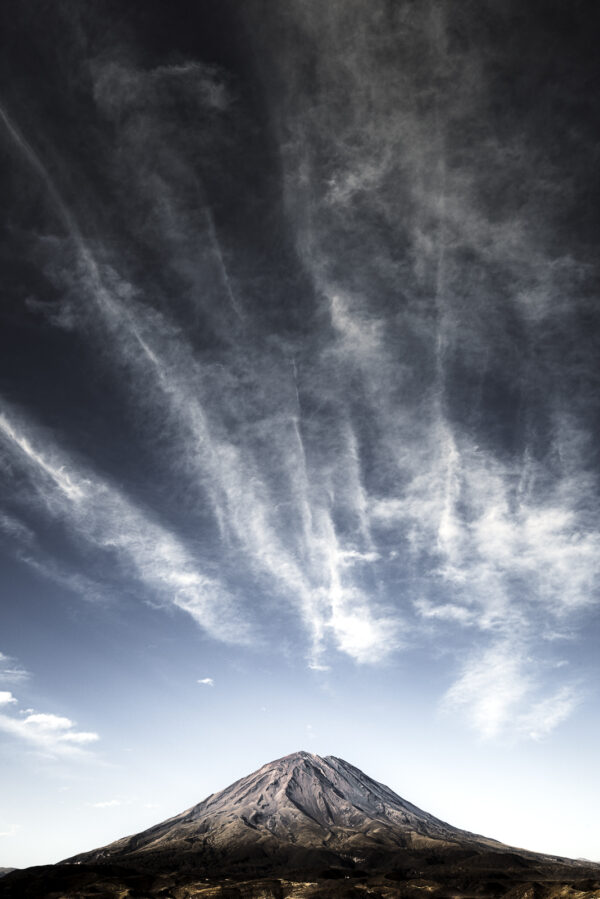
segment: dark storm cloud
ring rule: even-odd
[[[16,34],[31,41],[29,69],[14,61],[16,75],[3,107],[4,145],[13,180],[6,187],[6,236],[19,265],[9,258],[8,325],[23,349],[5,354],[2,431],[5,463],[23,479],[24,491],[7,491],[7,521],[41,549],[51,521],[61,524],[64,575],[101,581],[101,559],[112,552],[124,585],[185,609],[215,636],[233,640],[292,629],[299,613],[307,630],[311,665],[325,666],[332,646],[360,661],[376,661],[407,641],[466,639],[471,651],[447,701],[469,706],[474,725],[491,736],[513,719],[520,731],[540,735],[558,723],[578,700],[574,689],[546,677],[546,648],[595,602],[598,550],[597,451],[591,437],[596,419],[595,220],[585,193],[597,142],[581,94],[595,72],[581,8],[519,11],[513,4],[314,2],[226,4],[220,22],[244,37],[244,50],[227,42],[214,8],[158,7],[151,37],[136,5],[112,33],[108,8],[86,17],[44,11],[45,19],[66,30],[55,51],[64,60],[40,92],[30,75],[51,54],[44,33],[21,13]],[[80,559],[71,575],[66,559]]]

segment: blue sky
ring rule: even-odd
[[[416,804],[453,824],[532,849],[600,860],[592,819],[599,784],[593,748],[598,742],[598,426],[597,205],[589,201],[597,142],[588,86],[598,66],[582,11],[487,1],[470,10],[459,3],[277,3],[135,4],[119,17],[108,0],[84,17],[74,2],[49,10],[32,1],[6,7],[11,26],[2,64],[1,116],[4,299],[0,380],[1,576],[0,659],[0,866],[56,861],[163,820],[275,757],[300,749],[344,757]]]

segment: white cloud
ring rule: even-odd
[[[362,464],[369,474],[365,530],[374,542],[359,551],[375,551],[394,564],[399,604],[411,604],[418,616],[417,626],[436,637],[451,626],[467,628],[469,654],[491,637],[500,643],[512,633],[527,645],[572,636],[587,609],[597,606],[600,568],[600,523],[594,501],[599,485],[589,477],[585,447],[563,411],[570,403],[552,372],[570,374],[549,346],[560,326],[560,309],[579,307],[578,263],[544,253],[539,230],[527,218],[536,204],[490,216],[479,203],[481,174],[528,172],[526,183],[549,186],[553,175],[539,170],[528,148],[513,134],[510,148],[481,128],[487,95],[478,47],[449,58],[445,17],[416,12],[409,30],[394,31],[395,47],[416,39],[441,50],[434,54],[431,81],[418,81],[396,56],[392,69],[377,53],[380,26],[366,18],[356,34],[354,3],[323,6],[291,3],[289,17],[319,61],[317,94],[307,99],[296,55],[282,51],[280,63],[286,88],[279,114],[291,139],[282,146],[286,210],[298,251],[328,314],[335,337],[322,352],[336,359],[310,394],[310,415],[322,403],[330,420],[319,434],[325,442],[344,414],[364,419]],[[495,691],[484,666],[474,668],[453,693],[468,697],[483,732],[500,732],[510,720],[515,721],[546,677],[543,659],[520,665],[509,652],[487,659],[501,679]],[[461,162],[447,156],[447,126],[471,116],[483,138]],[[317,483],[330,488],[331,507],[347,468],[345,457],[323,454],[332,474]],[[496,381],[519,406],[519,422],[481,393]],[[354,620],[334,607],[339,642],[356,652]],[[423,101],[434,81],[452,86],[430,116]],[[547,365],[538,372],[517,357],[520,328],[524,346]],[[577,384],[585,389],[585,347],[577,348]],[[351,97],[352,114],[329,122],[330,109],[342,109]],[[402,251],[388,251],[381,239],[384,234],[398,236]],[[566,715],[571,703],[552,694],[549,704]],[[514,442],[509,450],[496,435],[504,424]],[[540,322],[556,315],[551,327],[540,333]],[[486,282],[491,268],[504,286]],[[478,702],[476,684],[487,697]]]
[[[308,664],[308,668],[315,671],[326,672],[331,670],[331,666],[315,659],[309,659]]]
[[[525,673],[522,661],[507,644],[500,644],[477,655],[465,667],[461,675],[446,694],[445,703],[448,708],[463,707],[471,724],[484,737],[488,738],[498,736],[509,722],[516,716],[516,711],[531,689],[530,677]]]
[[[340,650],[346,653],[359,663],[377,662],[399,647],[397,620],[392,618],[374,617],[369,607],[351,603],[347,605],[342,604],[338,607],[334,607],[329,624],[334,632],[336,643]]]
[[[461,674],[445,695],[442,706],[447,710],[461,710],[473,728],[485,739],[507,736],[540,739],[549,734],[569,716],[581,699],[574,686],[564,686],[548,695],[540,695],[544,691],[538,681],[538,671],[533,659],[527,653],[527,647],[517,642],[502,641],[474,654],[465,664]]]
[[[541,465],[526,460],[523,467],[502,463],[490,453],[481,451],[463,435],[459,444],[448,436],[447,426],[438,425],[437,447],[418,457],[420,469],[412,473],[401,496],[371,502],[370,511],[374,525],[389,533],[400,531],[408,535],[416,566],[422,566],[426,593],[412,603],[420,620],[429,627],[435,639],[449,623],[469,629],[469,664],[445,696],[445,705],[462,711],[471,725],[485,738],[507,735],[540,736],[551,732],[572,712],[578,702],[577,691],[568,685],[544,695],[549,668],[554,666],[538,643],[574,639],[574,612],[596,605],[600,566],[600,531],[594,518],[585,511],[585,496],[594,494],[584,471],[576,477],[568,467],[549,485]],[[478,651],[479,633],[496,635],[493,649]],[[536,478],[546,478],[543,495],[533,489]],[[574,458],[575,472],[582,463]]]
[[[341,565],[352,565],[358,563],[370,563],[378,561],[381,557],[379,553],[375,551],[367,551],[363,552],[353,549],[346,550],[342,550],[339,555]]]
[[[206,451],[213,489],[222,490],[221,499],[214,499],[223,528],[233,528],[235,541],[241,541],[252,566],[264,570],[300,609],[314,636],[313,654],[322,651],[324,637],[331,632],[336,646],[359,661],[375,662],[393,649],[395,626],[389,615],[380,620],[365,594],[353,584],[351,570],[357,563],[376,563],[380,558],[376,550],[340,547],[329,513],[324,509],[314,510],[304,533],[303,553],[308,563],[306,573],[298,564],[294,554],[280,539],[269,503],[262,497],[263,489],[235,448],[221,443]],[[34,485],[45,505],[71,525],[78,539],[84,539],[99,549],[115,549],[134,576],[196,619],[213,636],[242,643],[248,639],[248,630],[234,601],[221,582],[199,570],[198,563],[177,538],[137,510],[121,493],[89,472],[79,469],[53,446],[43,452],[34,448],[33,441],[4,414],[2,419],[8,444],[28,466]],[[199,406],[194,412],[195,399],[182,394],[176,405],[190,418],[198,438],[193,445],[211,448],[212,439]],[[339,605],[342,596],[353,596],[352,605],[360,608],[364,626]],[[170,383],[168,396],[178,396],[178,386]],[[364,514],[367,501],[359,500]]]
[[[214,679],[210,677],[204,677],[206,678],[198,679],[197,683],[203,685],[214,687]]]
[[[219,533],[221,557],[208,564],[152,516],[7,413],[0,423],[5,439],[33,474],[40,501],[93,549],[113,549],[132,579],[163,600],[189,613],[216,638],[244,641],[249,631],[227,578],[240,570],[265,593],[300,612],[310,636],[309,667],[327,671],[326,656],[332,646],[360,662],[377,662],[401,645],[404,608],[429,632],[448,625],[468,627],[470,640],[493,635],[497,647],[484,664],[478,654],[448,694],[484,734],[501,733],[510,719],[525,727],[524,706],[534,701],[539,666],[524,663],[506,649],[506,636],[515,632],[518,644],[566,637],[573,616],[596,602],[600,553],[599,517],[584,504],[585,494],[594,495],[574,428],[562,413],[551,424],[546,455],[560,462],[535,461],[528,449],[510,456],[477,446],[477,397],[460,427],[444,399],[452,391],[450,359],[471,356],[473,380],[481,379],[507,345],[500,314],[506,305],[534,348],[540,321],[552,313],[555,275],[570,268],[566,260],[550,260],[533,244],[524,220],[485,216],[474,199],[481,193],[468,163],[455,170],[445,162],[444,125],[481,103],[483,81],[472,77],[479,61],[468,53],[447,83],[453,91],[430,117],[426,85],[407,92],[403,78],[386,79],[369,25],[354,35],[353,3],[322,14],[313,3],[308,17],[293,3],[289,12],[309,42],[320,43],[319,102],[308,103],[291,70],[283,131],[298,137],[281,147],[287,207],[300,255],[332,328],[322,328],[317,352],[297,362],[287,345],[261,346],[260,362],[237,346],[230,319],[203,305],[225,348],[215,363],[203,363],[179,330],[162,314],[145,307],[114,267],[99,263],[37,155],[4,115],[10,134],[44,182],[68,229],[78,255],[77,294],[85,294],[95,340],[112,365],[127,367],[132,407],[148,411],[154,427],[162,427],[166,466],[193,491]],[[157,229],[173,247],[193,234],[194,257],[180,262],[197,273],[202,239],[211,262],[209,281],[221,282],[226,306],[241,314],[210,210],[190,224],[166,176],[153,180]],[[205,106],[224,111],[229,96],[214,72],[183,65],[142,74],[111,63],[95,71],[98,102],[111,114],[166,79],[192,77]],[[457,249],[477,272],[482,259],[512,285],[514,304],[494,296],[470,298],[465,263],[457,265]],[[547,709],[542,699],[530,733],[540,732],[571,707],[568,697],[555,695]],[[143,161],[153,124],[150,103],[144,128],[130,138],[129,151]],[[501,154],[526,160],[527,147],[508,154],[490,134],[477,149],[497,163]],[[444,40],[442,19],[435,26],[418,19],[413,34]],[[328,110],[341,108],[351,95],[353,115],[332,130]],[[380,227],[402,236],[391,254],[382,249]],[[205,288],[197,274],[189,283],[194,302],[204,303]],[[371,203],[358,232],[352,203]],[[399,577],[385,581],[384,560],[392,562]],[[371,261],[381,281],[368,285]],[[178,159],[178,177],[186,182],[185,160]],[[325,179],[317,160],[328,155],[329,161]],[[406,184],[405,193],[394,194],[393,183]],[[511,374],[504,358],[501,367],[512,387]],[[134,177],[148,181],[143,165]],[[328,52],[339,41],[344,54]]]
[[[578,695],[574,688],[569,686],[562,686],[553,695],[542,700],[533,705],[527,712],[522,715],[518,722],[518,727],[523,734],[535,740],[542,739],[570,716],[573,711],[582,701],[582,697]]]
[[[23,667],[12,657],[0,652],[0,681],[6,681],[10,683],[21,683],[29,678],[29,672]]]
[[[90,807],[96,808],[100,809],[109,808],[120,806],[123,804],[122,800],[116,799],[100,801],[99,802],[89,803]]]
[[[332,324],[338,330],[340,341],[336,348],[337,352],[351,355],[354,360],[370,369],[373,358],[380,351],[383,322],[376,318],[359,317],[350,311],[351,302],[350,298],[338,292],[332,294],[329,298]]]
[[[32,530],[21,521],[13,516],[6,513],[0,510],[0,528],[8,538],[11,538],[19,544],[27,546],[31,546],[36,541]],[[2,653],[0,653],[0,665],[2,661]]]
[[[71,527],[75,539],[85,541],[100,551],[111,550],[116,552],[130,577],[153,589],[156,595],[190,614],[208,631],[222,639],[243,642],[248,639],[247,629],[239,614],[233,614],[233,598],[218,580],[202,572],[198,563],[178,538],[137,508],[115,487],[78,468],[54,446],[42,451],[34,448],[32,440],[24,435],[23,426],[10,421],[4,412],[0,417],[0,433],[4,434],[7,447],[27,469],[34,489],[47,509]]]
[[[23,434],[18,432],[4,414],[0,412],[0,430],[23,454],[36,468],[45,473],[48,477],[62,493],[72,501],[81,501],[86,494],[86,486],[85,482],[74,484],[69,474],[65,472],[64,466],[49,460],[34,449],[29,441]]]
[[[445,621],[454,621],[466,625],[471,624],[476,622],[476,616],[474,612],[464,606],[456,604],[448,603],[435,604],[425,599],[418,599],[413,604],[419,615],[425,619],[437,619]]]
[[[39,495],[51,511],[72,523],[77,533],[98,547],[113,547],[120,551],[143,582],[168,595],[173,604],[189,613],[208,631],[221,639],[245,642],[248,638],[248,627],[239,614],[233,615],[233,599],[220,582],[204,573],[172,534],[149,520],[113,487],[82,471],[47,441],[43,451],[35,447],[21,425],[0,411],[0,432],[13,450],[18,451],[33,473]],[[190,400],[190,414],[185,416],[185,424],[193,427],[192,442],[207,443],[207,459],[215,459],[215,452],[206,427],[204,411],[191,393],[181,388],[187,381],[190,371],[184,371],[182,384],[177,384],[165,364],[154,354],[144,336],[144,321],[137,319],[129,286],[120,284],[112,271],[101,271],[71,212],[42,161],[1,106],[0,117],[16,145],[42,180],[75,245],[79,259],[79,268],[86,288],[93,298],[99,318],[108,329],[108,344],[132,364],[138,363],[138,372],[146,379],[150,370],[177,413]],[[212,69],[192,70],[186,67],[208,92],[205,99],[208,105],[222,106],[225,97],[224,86],[217,81]],[[248,517],[244,524],[251,527],[261,512],[257,508],[257,515]],[[238,486],[244,473],[236,469],[232,473]],[[126,309],[122,302],[124,287],[129,305]],[[130,73],[125,76],[132,85],[137,78]],[[174,75],[170,69],[156,75]],[[140,390],[147,393],[145,381]]]
[[[362,563],[376,563],[380,557],[368,539],[367,501],[361,482],[356,440],[348,421],[339,454],[344,470],[333,487],[345,511],[357,519],[357,530],[346,547],[333,528],[328,484],[318,500],[297,417],[281,401],[291,386],[289,362],[283,363],[286,377],[263,379],[259,365],[232,354],[232,367],[245,382],[260,384],[257,397],[262,412],[248,419],[246,405],[237,398],[237,382],[220,366],[201,365],[180,331],[156,311],[150,311],[137,301],[135,288],[124,282],[110,266],[98,262],[45,166],[11,121],[6,121],[9,133],[44,183],[69,232],[78,257],[77,290],[90,298],[86,313],[94,317],[95,336],[117,364],[128,366],[135,405],[150,404],[153,421],[164,420],[171,463],[201,487],[226,551],[243,555],[247,569],[301,613],[312,638],[311,662],[324,650],[327,640],[360,661],[376,661],[390,651],[390,615],[381,618],[355,580],[352,569]],[[71,524],[78,535],[98,548],[114,547],[135,571],[138,578],[198,620],[214,637],[243,641],[249,631],[224,584],[204,571],[171,536],[131,507],[115,489],[77,466],[55,449],[25,434],[26,428],[3,417],[4,436],[37,473],[38,490],[48,508]],[[332,294],[332,314],[344,352],[357,352],[366,363],[376,349],[383,325],[375,319],[356,321],[347,312],[348,298]],[[96,71],[98,95],[109,112],[115,102],[126,102],[149,87],[147,77],[112,64]],[[154,185],[160,196],[158,216],[170,241],[174,227],[186,228],[186,212],[178,209],[167,180],[156,179]],[[205,238],[235,315],[241,315],[210,211],[207,207]],[[198,72],[186,65],[176,76],[199,78],[206,106],[225,109],[224,88],[213,71]],[[379,178],[384,168],[374,163],[372,167],[331,186],[333,204]],[[268,433],[269,458],[292,502],[280,503],[271,486],[271,462],[265,464],[264,437]],[[233,418],[240,428],[231,440],[223,423]],[[283,506],[293,507],[293,521],[282,526]],[[174,77],[175,70],[157,70],[151,78]],[[352,595],[352,613],[340,603],[341,595]],[[365,621],[362,634],[357,626],[356,608]],[[145,159],[147,135],[138,149],[141,160]],[[116,82],[124,86],[123,97],[113,91]],[[183,215],[181,225],[173,225],[177,214]],[[281,352],[272,355],[281,368]]]
[[[84,748],[97,741],[100,737],[96,733],[77,730],[75,723],[65,717],[49,713],[30,713],[24,718],[14,718],[0,713],[0,730],[26,741],[42,752],[58,756],[75,756],[83,754]]]
[[[16,698],[14,698],[11,692],[7,691],[0,691],[0,705],[4,705],[17,702]]]

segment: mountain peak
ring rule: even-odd
[[[326,760],[322,757],[304,750],[300,750],[282,757],[267,764],[265,767],[269,765],[275,765],[279,763],[287,763],[292,764],[299,761],[306,760],[315,760],[324,761]]]

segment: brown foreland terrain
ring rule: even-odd
[[[299,752],[268,764],[188,810],[145,831],[54,865],[13,872],[0,880],[0,896],[12,899],[97,897],[183,899],[196,896],[257,899],[261,897],[434,897],[438,899],[477,897],[507,897],[521,899],[600,899],[600,865],[528,852],[455,828],[423,811],[341,759]]]

